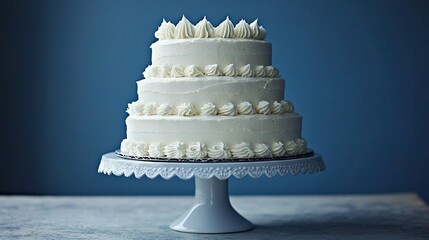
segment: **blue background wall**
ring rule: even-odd
[[[142,79],[141,73],[150,62],[150,44],[155,41],[153,34],[163,17],[176,23],[184,13],[195,25],[205,14],[216,27],[228,14],[235,23],[244,17],[249,23],[257,17],[268,32],[267,40],[273,43],[273,65],[280,69],[287,82],[286,98],[294,101],[297,111],[304,115],[304,134],[311,146],[324,156],[328,170],[321,174],[290,177],[232,180],[231,192],[235,194],[297,194],[374,193],[416,191],[429,200],[429,158],[426,152],[429,146],[429,69],[429,1],[248,1],[244,2],[214,1],[203,3],[196,1],[180,1],[180,5],[168,1],[23,1],[1,2],[1,143],[0,192],[7,194],[193,194],[193,181],[157,179],[153,180],[106,176],[97,173],[99,159],[103,153],[117,149],[121,140],[125,135],[126,104],[137,99],[135,80]]]

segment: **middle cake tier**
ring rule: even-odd
[[[192,103],[195,107],[200,108],[205,104],[210,102],[216,105],[222,105],[229,102],[236,105],[246,101],[256,105],[261,101],[266,101],[271,102],[283,100],[284,96],[285,81],[281,78],[235,77],[216,77],[180,78],[154,78],[141,80],[137,82],[138,88],[138,95],[139,101],[149,103],[177,105],[186,102]]]

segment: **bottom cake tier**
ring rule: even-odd
[[[300,154],[304,152],[307,146],[306,142],[301,136],[302,116],[296,113],[287,113],[279,115],[253,115],[223,116],[195,116],[191,117],[175,116],[130,116],[126,119],[127,137],[121,144],[121,152],[131,156],[164,158],[190,158],[194,159],[211,158],[221,159],[226,158],[266,158]]]

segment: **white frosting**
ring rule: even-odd
[[[184,77],[185,77],[185,68],[184,66],[180,64],[175,64],[177,65],[173,65],[171,71],[171,77],[179,78]]]
[[[192,116],[196,115],[196,112],[194,106],[190,103],[183,103],[177,107],[177,112],[179,116]]]
[[[205,146],[206,145],[199,142],[195,142],[190,144],[186,150],[186,155],[188,158],[197,159],[201,159],[206,157],[207,155],[207,150]]]
[[[144,78],[148,79],[149,78],[154,78],[158,77],[158,70],[156,66],[149,65],[145,70],[143,73]]]
[[[136,142],[157,143],[170,143],[176,141],[180,141],[186,143],[190,143],[198,141],[207,145],[211,146],[219,142],[232,146],[237,143],[246,142],[253,146],[259,143],[264,143],[270,146],[275,142],[280,141],[284,143],[290,140],[301,138],[301,125],[302,117],[295,113],[287,113],[279,115],[275,114],[271,115],[258,115],[216,116],[196,116],[192,117],[174,116],[130,116],[126,119],[127,131],[127,138]]]
[[[213,115],[217,115],[217,110],[216,106],[212,103],[207,103],[202,106],[204,107],[201,107],[201,115],[207,115],[205,116]]]
[[[183,142],[175,141],[177,142],[175,142],[165,145],[164,152],[165,156],[168,158],[182,158],[186,155],[186,151],[185,146]]]
[[[218,114],[221,115],[228,116],[232,116],[237,115],[237,111],[234,105],[230,102],[228,102],[218,109]]]
[[[234,65],[235,64],[228,64],[228,65],[224,67],[222,72],[224,76],[234,77],[238,75],[238,71]]]
[[[186,77],[199,77],[204,75],[199,68],[195,65],[190,65],[185,68],[184,73]]]
[[[259,26],[257,22],[259,20],[257,19],[251,23],[250,26],[251,31],[252,35],[252,38],[257,39],[258,39],[259,35]]]
[[[199,114],[208,116],[211,115],[213,116],[218,114],[225,116],[233,116],[238,114],[242,115],[263,114],[267,115],[272,113],[273,114],[280,114],[284,113],[283,105],[275,100],[271,106],[271,111],[269,102],[265,101],[260,101],[256,109],[255,109],[251,103],[246,101],[241,103],[236,106],[230,102],[227,103],[221,106],[218,111],[216,105],[210,102],[203,105],[200,112],[197,112],[193,104],[189,103],[184,103],[178,106],[177,107],[177,112],[175,106],[171,104],[167,103],[162,103],[158,107],[156,103],[150,103],[145,106],[141,101],[135,101],[137,102],[130,103],[127,111],[131,116],[152,115],[160,115],[162,116],[171,115],[188,116],[199,115]]]
[[[265,67],[261,65],[257,66],[254,69],[254,76],[257,77],[265,77],[266,75],[265,71]]]
[[[205,17],[195,26],[184,17],[176,24],[163,20],[155,34],[159,40],[152,45],[152,65],[148,66],[143,73],[145,80],[138,81],[138,101],[129,104],[127,111],[129,115],[126,120],[128,138],[121,142],[121,151],[125,154],[139,157],[168,158],[191,158],[195,159],[210,158],[268,158],[305,153],[307,143],[301,136],[302,117],[294,112],[294,107],[291,102],[284,100],[284,80],[279,77],[278,70],[271,66],[271,44],[264,41],[266,32],[257,19],[249,25],[243,18],[235,27],[228,18],[215,28]]]
[[[171,72],[172,66],[169,64],[163,64],[165,65],[158,66],[157,69],[157,77],[164,78],[169,77],[171,76]]]
[[[168,64],[163,65],[158,67],[152,66],[147,67],[143,74],[146,79],[153,78],[166,78],[173,77],[178,78],[187,76],[188,77],[218,76],[227,76],[232,77],[236,76],[249,77],[257,77],[261,78],[266,77],[271,77],[269,78],[277,77],[278,72],[273,67],[269,66],[265,67],[261,65],[253,67],[248,64],[238,69],[232,64],[228,64],[221,72],[218,64],[212,64],[201,67],[193,64],[185,68],[183,65],[179,64],[172,65]],[[269,67],[269,73],[266,71],[267,67]],[[200,69],[204,69],[204,72],[200,70]]]
[[[281,100],[280,102],[281,106],[282,104],[283,112],[294,112],[294,106],[292,102],[285,100]]]
[[[243,19],[235,26],[234,31],[234,37],[239,38],[251,38],[252,36],[252,31],[248,23]]]
[[[266,36],[266,31],[261,25],[259,28],[258,35],[257,39],[262,40],[264,40]]]
[[[285,150],[287,155],[293,155],[305,153],[306,148],[307,144],[305,139],[297,138],[299,139],[291,140],[287,141],[285,144]]]
[[[153,143],[149,145],[149,147],[148,151],[149,157],[163,157],[165,156],[164,151],[164,145],[160,143]]]
[[[276,101],[274,101],[272,105],[271,113],[272,112],[274,114],[280,114],[284,113],[283,105],[280,103]]]
[[[305,153],[306,142],[305,139],[298,138],[294,140],[289,141],[288,145],[290,145],[291,149],[289,154],[286,153],[283,142],[275,142],[271,147],[264,143],[260,143],[254,144],[254,150],[251,149],[251,145],[247,142],[243,142],[236,144],[230,149],[229,146],[222,142],[218,142],[208,147],[203,143],[199,142],[193,142],[188,144],[178,141],[166,144],[158,143],[149,144],[142,142],[137,142],[128,139],[124,139],[121,144],[121,152],[127,155],[139,157],[166,158],[177,158],[181,159],[185,158],[196,159],[203,159],[208,158],[221,159],[234,157],[235,158],[250,158],[254,157],[261,158],[267,158],[278,157],[301,154]]]
[[[219,159],[230,158],[231,156],[231,152],[228,145],[226,145],[222,142],[218,142],[213,145],[208,150],[208,156],[211,158]]]
[[[174,36],[176,39],[193,38],[194,36],[195,31],[194,27],[184,15],[175,28],[174,32]]]
[[[215,29],[215,33],[216,37],[225,38],[230,38],[234,37],[234,26],[230,20],[229,21],[229,17],[228,17]]]
[[[250,65],[251,64],[248,64],[240,68],[239,69],[239,75],[243,77],[253,77],[254,75],[254,71]]]
[[[157,66],[161,66],[165,64],[170,64],[172,65],[179,64],[187,66],[196,64],[204,68],[205,65],[217,64],[220,69],[224,69],[227,65],[232,64],[238,68],[250,64],[250,66],[272,66],[271,55],[271,44],[267,42],[252,39],[230,38],[194,38],[192,39],[169,39],[156,42],[151,45],[152,51],[152,65]]]
[[[249,115],[257,113],[253,106],[250,102],[245,101],[245,102],[240,103],[237,107],[237,109],[238,113],[244,115]]]
[[[196,25],[195,30],[195,38],[205,38],[214,37],[215,33],[215,30],[211,23],[207,21],[206,17],[205,17]]]
[[[231,151],[233,157],[236,158],[251,158],[255,156],[255,153],[251,150],[250,145],[249,143],[245,142],[240,142],[242,143],[235,144],[232,146]]]
[[[163,18],[163,21],[158,29],[155,33],[155,37],[161,40],[176,38],[176,39],[191,38],[208,38],[212,37],[223,38],[251,38],[261,40],[265,40],[265,29],[257,24],[257,19],[249,25],[243,18],[235,27],[228,17],[217,27],[215,29],[213,26],[205,17],[195,26],[192,25],[184,15],[175,27],[172,22],[166,22]]]
[[[143,113],[144,108],[144,104],[143,103],[139,101],[136,101],[128,104],[128,108],[126,112],[130,115],[142,115]]]
[[[149,103],[145,105],[144,104],[143,114],[146,115],[155,115],[157,114],[157,110],[158,106],[157,104],[152,102],[153,103]]]
[[[265,66],[265,73],[266,77],[277,77],[279,74],[277,69],[271,66]]]
[[[272,153],[274,157],[284,156],[286,153],[286,151],[283,143],[279,141],[280,142],[274,142],[272,145]]]
[[[158,115],[175,115],[176,113],[176,112],[175,108],[171,105],[167,103],[163,103],[165,104],[161,104],[158,108],[156,112],[157,114]]]
[[[260,114],[262,114],[267,115],[271,113],[270,105],[269,102],[265,101],[260,101],[257,106],[256,109],[256,111]]]
[[[205,66],[204,70],[204,74],[207,76],[220,76],[222,74],[219,69],[217,64],[211,64],[213,65],[209,65]]]
[[[271,151],[268,145],[263,143],[258,143],[260,144],[256,144],[254,148],[254,152],[256,157],[263,158],[271,157],[273,156]]]
[[[161,40],[174,38],[175,25],[170,22],[166,22],[164,18],[163,21],[161,24],[161,25],[155,33],[155,37]]]
[[[253,106],[257,106],[261,100],[270,102],[279,101],[284,98],[284,80],[277,78],[255,78],[233,77],[212,77],[190,78],[185,78],[151,79],[147,79],[137,82],[138,88],[138,96],[139,100],[145,103],[156,102],[158,105],[166,103],[177,105],[184,102],[189,102],[199,109],[209,101],[218,107],[220,107],[229,101],[236,106],[243,102],[250,102]]]

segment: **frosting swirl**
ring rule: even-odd
[[[127,139],[123,139],[122,143],[121,141],[120,149],[123,153],[130,154],[131,150],[133,147],[133,142]]]
[[[126,111],[129,115],[134,116],[132,115],[138,116],[143,114],[144,106],[144,104],[140,101],[136,101],[128,104],[128,109]]]
[[[138,157],[144,157],[148,156],[148,149],[149,149],[147,144],[145,143],[138,143],[137,142],[136,147],[134,151],[134,154],[132,154]]]
[[[184,69],[185,71],[185,67],[183,65],[177,64],[175,65],[173,65],[171,71],[171,77],[180,78],[180,77],[184,77],[185,76]]]
[[[211,23],[208,21],[207,20],[205,16],[196,26],[195,29],[195,33],[194,37],[197,38],[207,38],[212,37],[214,36],[214,32],[215,30]]]
[[[248,64],[240,68],[239,69],[239,75],[243,77],[252,77],[254,76],[254,72],[250,65],[251,64]]]
[[[251,34],[252,32],[251,36],[252,38],[257,39],[259,34],[259,27],[257,21],[259,20],[257,19],[250,24]]]
[[[282,114],[283,112],[283,108],[282,104],[276,101],[274,101],[272,105],[272,113],[275,114]]]
[[[165,64],[158,67],[158,75],[156,76],[163,78],[169,77],[171,76],[171,72],[172,66],[169,64]]]
[[[170,22],[166,22],[164,18],[163,21],[158,29],[155,33],[155,37],[159,39],[159,40],[170,39],[174,38],[174,34],[175,28],[174,24],[173,24],[169,21]]]
[[[220,76],[221,74],[220,70],[219,69],[217,64],[211,64],[213,65],[209,65],[205,66],[204,71],[205,75],[208,76]]]
[[[186,67],[184,71],[185,76],[190,77],[199,77],[204,75],[198,68],[196,65],[190,65]]]
[[[163,103],[165,104],[161,104],[158,108],[156,113],[159,115],[174,115],[176,114],[175,110],[173,106],[167,103]]]
[[[269,102],[265,101],[260,101],[257,106],[256,109],[256,110],[259,114],[263,114],[266,115],[271,113],[271,108],[270,110]]]
[[[299,152],[298,146],[294,140],[290,140],[285,143],[285,149],[287,154],[292,155],[298,154]]]
[[[240,103],[237,107],[237,109],[238,113],[244,115],[248,115],[255,114],[255,110],[253,106],[250,102],[245,101],[245,102]]]
[[[245,142],[241,142],[243,143],[234,144],[231,149],[232,156],[236,158],[250,158],[255,156],[255,154],[250,148],[250,144]]]
[[[177,142],[174,142],[165,146],[164,150],[164,154],[169,158],[181,158],[185,156],[185,147],[183,142],[175,141]]]
[[[254,69],[254,76],[257,77],[265,77],[266,75],[264,66],[260,65],[261,66],[256,66]]]
[[[286,152],[285,147],[284,149],[284,145],[283,143],[279,141],[280,142],[274,142],[272,146],[272,152],[273,156],[277,157],[284,156]]]
[[[232,116],[237,115],[237,111],[234,105],[230,102],[229,102],[225,104],[220,108],[219,107],[218,114],[226,116]]]
[[[234,26],[230,20],[229,21],[229,17],[228,17],[215,29],[215,33],[216,37],[225,38],[230,38],[234,37]]]
[[[266,36],[266,30],[261,26],[259,26],[259,31],[257,39],[260,40],[264,40]]]
[[[184,15],[183,15],[182,19],[179,21],[174,31],[174,36],[176,39],[193,38],[194,36],[195,28]]]
[[[277,77],[278,75],[278,70],[275,68],[271,66],[265,66],[266,77]]]
[[[195,142],[190,144],[186,150],[186,156],[193,159],[201,159],[207,156],[207,151],[205,147],[205,144],[203,144],[199,142]]]
[[[300,154],[305,153],[307,145],[307,141],[306,140],[302,138],[299,138],[295,140],[295,141],[297,145],[297,153]]]
[[[252,31],[248,23],[243,19],[235,26],[234,31],[234,37],[239,38],[250,38],[252,35]]]
[[[223,72],[224,75],[226,76],[233,77],[237,76],[238,72],[234,65],[235,64],[228,64],[228,65],[224,67]]]
[[[177,106],[177,109],[178,115],[183,116],[192,116],[196,115],[196,112],[194,106],[190,103],[182,103],[181,105]]]
[[[201,115],[215,115],[217,114],[217,110],[216,106],[212,103],[209,102],[209,103],[204,104],[202,108],[201,106]]]
[[[292,102],[285,100],[281,100],[280,103],[281,104],[283,108],[283,112],[294,112],[294,106]]]
[[[231,157],[231,153],[228,146],[222,142],[218,142],[208,149],[208,156],[211,158],[220,159],[229,158]]]
[[[156,66],[149,65],[145,70],[143,73],[144,78],[148,79],[151,78],[156,78],[158,73],[158,70]]]
[[[269,146],[263,143],[259,143],[261,144],[256,144],[254,150],[255,156],[260,158],[267,157],[272,157],[272,154],[270,149]]]
[[[148,154],[149,152],[149,157],[164,157],[164,148],[163,144],[159,143],[154,143],[149,145]]]
[[[144,106],[143,113],[145,115],[156,115],[157,109],[157,104],[155,103],[149,103]]]

